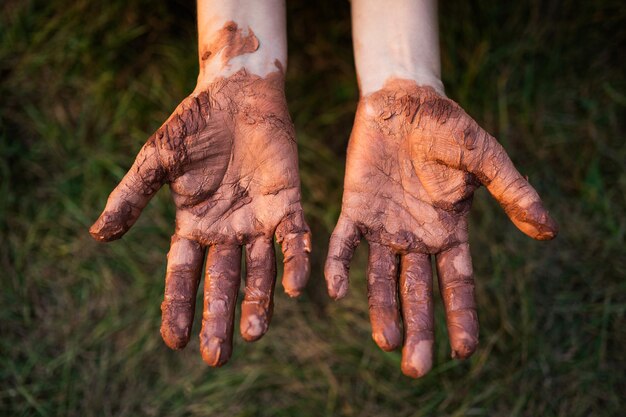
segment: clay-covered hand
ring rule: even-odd
[[[279,69],[263,78],[248,73],[243,69],[226,78],[220,78],[184,100],[165,123],[147,140],[129,171],[109,197],[105,210],[89,231],[96,240],[105,241],[118,239],[133,225],[150,199],[164,183],[168,183],[176,206],[176,229],[169,252],[162,315],[161,333],[166,344],[173,349],[183,348],[189,340],[195,308],[196,295],[207,246],[208,250],[204,291],[204,308],[200,338],[202,358],[211,366],[223,365],[231,355],[235,304],[240,284],[242,247],[246,248],[246,282],[240,327],[243,338],[250,341],[260,338],[267,330],[272,313],[276,268],[273,238],[281,243],[284,256],[283,287],[290,296],[297,296],[303,289],[309,274],[310,231],[303,218],[299,184],[296,142],[283,91],[283,74]]]
[[[330,296],[336,299],[346,296],[350,259],[362,236],[369,242],[368,289],[369,308],[374,341],[384,350],[392,350],[403,344],[402,369],[405,374],[415,377],[422,376],[431,369],[434,337],[431,255],[435,257],[440,287],[445,307],[452,357],[466,358],[473,353],[478,343],[478,324],[474,294],[474,284],[468,240],[468,214],[473,193],[482,183],[499,202],[515,225],[530,237],[540,240],[553,239],[558,228],[542,204],[537,193],[513,165],[502,146],[487,133],[454,102],[429,87],[418,86],[412,81],[396,79],[386,83],[383,89],[362,98],[359,104],[348,150],[342,212],[331,238],[325,273]]]

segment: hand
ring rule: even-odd
[[[361,98],[348,148],[342,212],[331,238],[325,273],[330,296],[338,300],[346,295],[350,260],[361,236],[369,242],[368,289],[369,308],[374,341],[384,350],[393,350],[402,344],[400,308],[404,325],[404,339],[402,355],[402,372],[413,377],[421,377],[432,367],[433,333],[433,309],[431,255],[435,256],[441,292],[445,306],[449,338],[453,357],[468,358],[478,345],[478,325],[474,295],[474,284],[468,240],[467,218],[473,193],[480,184],[485,185],[520,230],[538,240],[553,239],[557,232],[557,226],[543,206],[537,193],[516,169],[500,144],[482,129],[454,102],[438,94],[432,88],[418,86],[412,81],[395,79],[389,82],[381,90]],[[397,287],[399,291],[400,306],[397,302]]]
[[[164,124],[148,139],[130,170],[111,194],[103,213],[89,231],[96,240],[109,241],[120,238],[135,222],[150,199],[164,183],[168,183],[176,206],[176,229],[169,252],[162,315],[161,333],[166,344],[173,349],[182,349],[189,340],[205,249],[209,246],[204,291],[204,310],[200,340],[203,360],[212,366],[221,366],[231,355],[235,304],[240,284],[241,266],[241,247],[245,244],[247,273],[240,328],[243,338],[249,341],[257,340],[266,332],[271,318],[276,271],[273,236],[281,243],[284,256],[283,287],[290,296],[297,296],[305,286],[309,273],[310,233],[302,214],[295,138],[283,91],[283,76],[280,70],[261,78],[241,70],[227,78],[220,78],[185,99]]]

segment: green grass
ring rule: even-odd
[[[619,1],[441,2],[442,62],[447,93],[501,140],[522,172],[528,175],[561,225],[561,235],[551,243],[532,242],[518,232],[484,190],[477,193],[471,226],[482,344],[470,361],[450,360],[441,303],[436,303],[436,365],[429,375],[417,381],[404,377],[399,370],[400,354],[379,351],[370,337],[363,270],[366,248],[361,248],[354,263],[350,297],[337,304],[325,297],[322,270],[328,236],[339,213],[345,149],[358,96],[351,53],[349,2],[289,2],[290,55],[287,94],[298,134],[305,211],[315,236],[312,280],[306,294],[296,302],[278,293],[275,318],[268,334],[259,343],[247,344],[237,337],[234,356],[228,365],[217,370],[203,366],[196,336],[183,352],[170,352],[161,341],[159,331],[165,257],[173,227],[173,208],[166,189],[159,193],[129,235],[107,246],[94,242],[86,232],[144,141],[194,85],[197,72],[194,9],[191,1],[112,0],[107,2],[10,0],[0,5],[0,414],[10,416],[322,416],[580,416],[623,415],[626,386],[626,216],[625,79],[622,59],[626,41],[626,9]]]

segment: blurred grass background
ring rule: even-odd
[[[9,0],[0,7],[0,414],[10,416],[427,416],[623,416],[626,390],[625,118],[626,8],[621,1],[447,1],[440,4],[443,71],[447,93],[502,142],[522,173],[527,174],[562,227],[559,237],[551,243],[533,242],[518,232],[484,190],[477,192],[471,223],[481,334],[480,348],[468,362],[450,360],[441,304],[437,299],[436,368],[422,380],[412,380],[399,373],[400,352],[382,353],[370,338],[363,271],[366,249],[361,248],[354,263],[351,295],[341,303],[331,303],[325,295],[322,271],[328,236],[339,213],[346,145],[358,96],[351,49],[348,1],[288,2],[290,57],[286,92],[298,134],[305,209],[315,237],[312,281],[305,295],[295,302],[278,292],[273,324],[263,340],[249,345],[236,336],[234,358],[219,371],[202,365],[196,335],[184,352],[170,352],[160,340],[159,329],[165,258],[173,225],[173,209],[166,188],[157,195],[133,230],[120,241],[108,245],[96,244],[86,232],[146,138],[193,88],[197,71],[195,7],[192,1],[111,0],[106,2],[75,1]]]

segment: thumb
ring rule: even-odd
[[[109,196],[105,209],[97,220],[91,227],[89,231],[93,238],[99,241],[110,241],[118,239],[129,230],[139,217],[143,209],[165,181],[165,171],[161,165],[157,154],[154,136],[152,136],[139,152],[133,165],[118,185]]]

